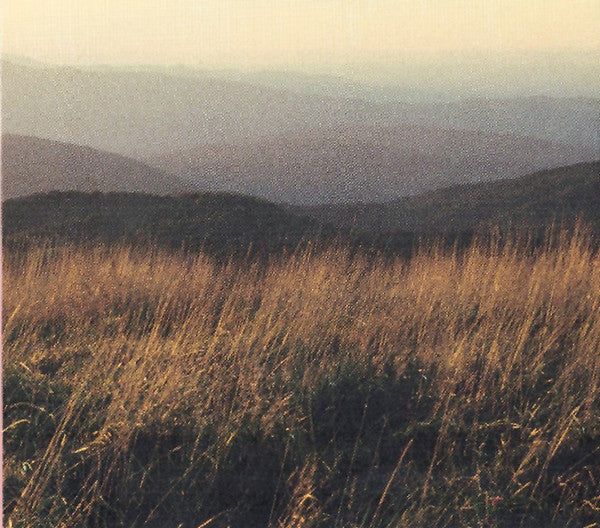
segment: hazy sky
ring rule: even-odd
[[[122,63],[179,64],[225,66],[290,66],[324,62],[361,61],[399,54],[411,55],[420,52],[492,52],[513,50],[600,49],[600,2],[596,0],[155,0],[3,0],[2,5],[3,52],[57,63]]]

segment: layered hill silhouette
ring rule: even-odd
[[[595,99],[538,97],[490,101],[477,99],[443,104],[416,104],[367,101],[349,82],[315,76],[302,84],[294,74],[282,74],[269,86],[255,76],[243,76],[236,80],[219,73],[180,69],[68,68],[2,60],[3,130],[7,133],[81,145],[144,161],[173,176],[164,187],[165,178],[128,160],[129,169],[119,171],[125,181],[136,179],[128,173],[148,174],[146,186],[115,186],[119,178],[112,168],[125,162],[105,156],[103,179],[115,184],[93,183],[95,161],[90,151],[54,156],[47,145],[18,146],[19,140],[11,139],[4,166],[5,178],[22,188],[5,186],[4,197],[55,189],[166,192],[176,189],[241,193],[276,201],[303,204],[388,200],[448,185],[514,177],[525,173],[597,159],[600,154]],[[46,175],[58,183],[50,187],[36,187],[26,175],[39,173],[45,166],[61,168]],[[12,164],[10,150],[17,152],[18,164]],[[183,188],[173,183],[178,177]]]
[[[295,209],[316,219],[361,231],[380,232],[403,230],[423,233],[440,232],[456,232],[494,227],[502,229],[545,228],[553,224],[570,224],[580,219],[600,234],[600,161],[573,165],[539,172],[514,179],[470,185],[453,186],[413,197],[382,203],[325,206]]]
[[[583,149],[599,149],[597,99],[569,97],[519,97],[489,101],[479,98],[450,103],[408,104],[401,94],[384,87],[366,89],[347,80],[328,76],[304,76],[292,73],[272,72],[268,74],[237,74],[181,68],[158,68],[134,69],[101,67],[82,69],[44,65],[4,59],[2,63],[3,128],[5,132],[39,137],[83,145],[136,158],[208,143],[229,142],[302,130],[338,126],[397,126],[401,124],[414,123],[436,127],[522,135],[571,144]],[[385,97],[370,99],[372,90],[390,93]]]
[[[419,124],[442,128],[510,134],[526,136],[583,147],[595,148],[600,156],[600,100],[589,95],[564,95],[560,96],[542,95],[529,96],[523,95],[478,97],[444,93],[430,94],[424,93],[422,85],[409,89],[395,88],[389,85],[369,85],[352,82],[340,76],[328,75],[313,75],[273,71],[250,73],[230,71],[219,74],[224,78],[274,88],[280,88],[317,96],[340,96],[350,99],[360,99],[381,105],[388,109],[389,115],[399,118],[398,122]]]
[[[189,190],[190,187],[174,175],[132,159],[86,147],[33,137],[8,134],[2,134],[2,195],[4,200],[48,191],[101,191],[144,192],[156,194],[170,194]]]
[[[175,194],[192,191],[236,193],[258,197],[281,203],[308,204],[335,202],[384,201],[390,198],[412,195],[442,186],[481,180],[493,180],[516,176],[539,169],[576,161],[591,154],[576,148],[540,140],[503,135],[453,131],[417,126],[392,127],[337,127],[324,130],[319,129],[233,143],[221,143],[173,152],[143,162],[83,146],[26,136],[3,134],[2,142],[3,199],[41,192],[61,191],[144,192],[154,194]]]
[[[109,193],[53,192],[6,200],[3,204],[3,227],[5,244],[18,246],[43,239],[73,242],[83,241],[124,242],[138,244],[156,243],[170,247],[203,248],[216,256],[244,255],[250,252],[266,254],[286,248],[292,249],[305,242],[342,241],[347,244],[409,255],[419,239],[445,237],[446,242],[468,243],[473,233],[490,233],[490,228],[501,232],[528,231],[540,233],[551,226],[570,226],[580,220],[600,235],[600,161],[540,172],[516,179],[453,187],[385,203],[322,206],[314,207],[283,206],[250,197],[220,193],[198,193],[175,196],[158,196],[139,193]]]
[[[529,51],[521,50],[504,53],[420,54],[411,54],[410,58],[400,55],[394,57],[359,60],[340,68],[314,69],[307,71],[281,71],[270,69],[255,71],[230,70],[218,73],[229,78],[274,87],[289,87],[298,91],[319,94],[341,93],[355,96],[376,102],[408,101],[417,102],[447,102],[465,99],[520,99],[535,94],[549,96],[556,100],[573,97],[600,97],[600,92],[597,80],[600,76],[600,51],[591,49],[586,51]]]
[[[455,184],[512,178],[534,171],[594,159],[595,149],[584,149],[528,137],[480,132],[452,130],[414,125],[393,127],[345,126],[304,130],[277,136],[266,136],[259,139],[199,146],[195,148],[173,151],[146,159],[148,163],[174,173],[198,186],[203,191],[222,191],[251,195],[278,202],[305,204],[383,201]]]
[[[3,128],[5,132],[46,138],[70,143],[83,144],[102,150],[135,157],[217,141],[227,142],[259,135],[277,134],[298,128],[360,122],[387,122],[394,118],[386,108],[359,100],[318,96],[211,77],[200,72],[193,76],[171,75],[158,71],[135,71],[113,68],[84,70],[64,67],[37,67],[5,60],[2,64],[2,82]]]
[[[415,112],[414,121],[433,126],[451,129],[455,128],[492,133],[502,133],[533,137],[554,142],[574,145],[582,147],[586,146],[596,153],[596,158],[600,157],[600,100],[587,97],[556,98],[545,96],[534,96],[509,99],[469,99],[455,102],[424,106]]]

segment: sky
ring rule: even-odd
[[[342,63],[376,60],[397,56],[413,57],[431,54],[493,54],[517,51],[542,52],[560,50],[575,52],[600,49],[600,1],[591,0],[2,0],[2,53],[60,64],[177,64],[224,67],[298,67],[322,63]]]

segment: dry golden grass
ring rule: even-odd
[[[352,254],[340,247],[319,251],[309,249],[271,262],[218,265],[205,255],[174,254],[155,248],[45,247],[4,258],[5,498],[9,526],[144,526],[277,527],[550,526],[600,526],[600,258],[582,234],[574,234],[541,251],[527,254],[519,244],[477,244],[463,252],[426,247],[408,261]]]

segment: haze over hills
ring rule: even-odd
[[[169,194],[190,190],[189,186],[175,176],[132,159],[82,146],[26,136],[2,134],[2,200],[49,191],[101,191],[144,192],[158,194]]]
[[[417,123],[438,127],[527,135],[600,151],[598,99],[569,96],[524,97],[474,98],[446,103],[423,102],[409,103],[410,96],[386,85],[365,86],[348,79],[332,75],[272,72],[263,75],[182,68],[148,67],[144,68],[100,67],[75,68],[45,65],[29,61],[3,59],[2,64],[3,128],[5,132],[40,137],[79,144],[134,157],[158,154],[168,149],[178,149],[216,142],[231,142],[268,135],[275,135],[311,128],[325,128],[342,125],[355,126],[396,126],[400,124]],[[386,92],[386,97],[373,96],[374,92]]]
[[[563,98],[559,99],[545,96],[531,96],[508,99],[470,99],[415,108],[413,120],[418,123],[445,128],[529,136],[554,142],[589,148],[596,153],[595,158],[600,157],[600,99],[588,98]]]
[[[358,82],[339,75],[327,74],[269,71],[256,72],[223,71],[211,73],[214,77],[320,96],[354,98],[382,105],[389,109],[390,114],[400,116],[402,121],[444,128],[516,134],[597,149],[600,155],[600,99],[598,93],[597,82],[590,82],[590,87],[581,91],[550,89],[542,85],[535,89],[519,91],[470,90],[468,86],[453,90],[445,89],[442,83],[436,88],[432,79],[427,87],[415,82],[403,87],[389,81],[382,84]],[[194,75],[194,70],[180,69],[180,75]],[[586,63],[588,74],[594,69],[591,63]],[[430,71],[441,72],[438,64]],[[489,78],[486,85],[494,85]]]
[[[600,157],[600,91],[597,80],[599,74],[600,55],[591,52],[576,57],[566,54],[522,54],[517,57],[498,58],[498,64],[489,64],[479,57],[466,57],[463,63],[453,63],[451,59],[440,57],[416,60],[412,63],[400,59],[396,65],[390,63],[356,66],[356,72],[349,76],[338,73],[307,73],[271,70],[248,72],[229,70],[213,72],[213,77],[322,96],[340,96],[359,99],[387,106],[391,114],[403,116],[404,121],[444,128],[524,135],[563,143],[596,148]],[[369,80],[369,74],[360,72],[364,69],[379,70],[374,76],[380,80]],[[181,68],[179,74],[194,75],[194,70]],[[572,75],[558,75],[558,70],[570,69]]]
[[[424,103],[455,102],[466,99],[521,99],[536,95],[554,99],[575,98],[600,98],[600,54],[599,50],[573,51],[564,50],[485,52],[473,51],[460,53],[424,52],[398,53],[385,56],[354,57],[343,64],[314,64],[310,67],[298,67],[226,68],[203,70],[191,66],[163,67],[150,67],[156,71],[177,70],[177,74],[191,76],[203,71],[215,77],[274,88],[283,88],[298,92],[320,95],[340,95],[359,98],[378,103],[404,101],[418,104]]]
[[[370,232],[382,232],[398,230],[410,230],[416,232],[457,232],[493,226],[503,229],[511,227],[543,228],[555,223],[565,222],[570,225],[578,218],[589,224],[600,233],[600,160],[590,163],[584,163],[538,172],[515,179],[456,186],[440,189],[417,196],[383,203],[360,204],[298,208],[292,210],[309,215],[321,221]]]
[[[235,79],[225,72],[155,67],[139,71],[118,67],[54,67],[35,62],[3,60],[3,130],[12,134],[6,137],[3,164],[5,198],[49,190],[141,191],[162,194],[193,190],[241,193],[276,201],[307,205],[331,202],[384,201],[450,185],[516,177],[531,172],[600,158],[598,99],[589,98],[526,97],[503,99],[467,99],[445,103],[411,103],[376,99],[364,86],[334,75],[244,74]],[[143,160],[158,168],[113,155],[109,152]],[[394,91],[382,84],[379,89]]]
[[[583,149],[528,137],[491,133],[450,130],[413,125],[393,127],[346,126],[313,129],[243,141],[215,144],[166,153],[162,156],[149,158],[147,162],[186,179],[204,191],[223,191],[252,195],[278,202],[298,204],[312,204],[333,202],[382,201],[423,192],[430,189],[454,184],[516,177],[534,171],[596,158],[595,149]]]
[[[352,122],[390,122],[390,114],[385,108],[362,101],[320,97],[200,76],[192,78],[151,72],[110,69],[80,69],[61,67],[34,67],[3,61],[2,79],[3,128],[5,132],[33,136],[86,145],[99,149],[135,157],[217,141],[227,142],[260,135],[281,133],[301,127],[324,126]]]
[[[535,94],[552,98],[600,98],[600,48],[596,47],[584,50],[552,49],[542,50],[506,49],[502,51],[481,50],[432,52],[390,54],[379,59],[366,58],[353,64],[351,68],[328,68],[329,73],[334,71],[356,81],[374,89],[372,100],[381,101],[392,101],[409,96],[414,102],[431,101],[442,101],[451,102],[466,99],[502,99],[525,98]]]

